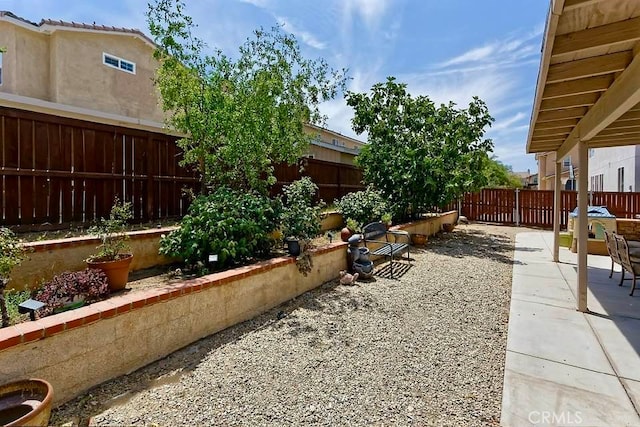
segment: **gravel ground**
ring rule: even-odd
[[[292,425],[310,424],[333,425],[498,425],[500,415],[511,281],[514,234],[524,229],[475,224],[457,227],[454,232],[431,238],[425,248],[411,254],[415,261],[399,280],[380,278],[353,286],[343,286],[330,282],[258,317],[202,340],[138,371],[103,384],[56,410],[51,421],[59,425],[67,422],[86,424],[91,417],[95,425]]]

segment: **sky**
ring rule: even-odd
[[[548,1],[544,0],[209,0],[185,0],[188,14],[193,17],[197,35],[211,47],[233,55],[255,28],[279,25],[297,37],[306,58],[323,58],[334,68],[348,68],[348,90],[365,93],[374,84],[392,76],[406,85],[411,95],[426,95],[436,103],[454,102],[464,109],[475,95],[486,102],[495,121],[486,136],[493,140],[495,157],[516,171],[537,170],[535,156],[526,154],[526,141],[538,70]],[[7,10],[35,23],[44,18],[139,29],[149,35],[145,16],[147,0],[0,0],[0,10]],[[328,116],[327,127],[348,136],[361,139],[351,128],[352,110],[341,95],[320,108]]]

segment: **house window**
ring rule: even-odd
[[[136,73],[136,64],[130,61],[122,59],[111,54],[103,53],[103,64],[113,68],[116,68],[129,73],[134,74]]]
[[[563,167],[570,167],[571,165],[571,156],[567,156],[563,161]]]
[[[617,174],[618,192],[624,192],[624,167],[620,167],[619,169],[618,167]]]
[[[588,153],[589,154],[589,158],[593,157],[595,154],[595,149],[591,148]]]
[[[594,191],[599,192],[603,191],[603,182],[604,174],[598,174],[600,175],[595,175],[591,177],[590,181],[591,185],[591,191]]]

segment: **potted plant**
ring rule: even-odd
[[[111,292],[124,289],[128,280],[129,268],[134,255],[129,252],[128,239],[126,232],[127,221],[132,218],[132,205],[128,202],[122,203],[116,198],[113,205],[108,219],[103,219],[94,226],[89,229],[89,233],[98,237],[101,241],[101,245],[97,246],[98,252],[94,255],[90,256],[86,261],[89,268],[100,269],[106,274]]]
[[[293,256],[299,256],[312,238],[316,237],[320,230],[322,202],[314,206],[313,198],[318,189],[308,176],[303,178],[288,185],[283,188],[285,199],[283,206],[282,223],[282,230],[285,237],[284,241],[287,246],[289,254]]]
[[[25,251],[23,247],[13,232],[7,228],[1,227],[0,230],[0,308],[2,320],[2,327],[8,327],[10,321],[6,305],[4,292],[9,281],[10,274],[14,267],[18,265],[24,257]]]
[[[386,226],[388,230],[391,227],[392,223],[392,216],[390,213],[386,213],[381,216],[381,220]]]

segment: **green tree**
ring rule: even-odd
[[[433,207],[444,206],[465,192],[478,189],[486,184],[486,177],[482,172],[487,153],[493,149],[492,140],[484,138],[485,128],[493,122],[484,103],[475,96],[467,109],[456,109],[454,103],[437,106],[426,96],[412,96],[407,92],[405,84],[397,83],[393,77],[389,77],[386,82],[373,85],[370,94],[347,92],[347,105],[354,107],[353,129],[358,133],[367,132],[369,141],[356,159],[362,168],[365,182],[378,188],[388,199],[396,217],[405,217]]]
[[[157,47],[153,55],[160,63],[155,80],[164,110],[169,113],[168,124],[188,136],[177,142],[184,152],[183,165],[193,165],[200,174],[204,192],[213,187],[229,185],[239,190],[254,189],[264,193],[274,181],[273,164],[281,162],[293,163],[307,148],[311,138],[302,131],[304,121],[320,125],[324,119],[318,108],[319,103],[334,98],[345,86],[345,71],[332,70],[324,60],[308,60],[303,57],[296,39],[276,28],[269,32],[259,30],[241,46],[235,59],[218,50],[205,55],[206,45],[192,33],[194,26],[191,17],[185,14],[185,3],[180,0],[155,0],[148,8],[147,21]]]
[[[513,173],[511,166],[506,165],[499,161],[494,156],[486,157],[484,169],[484,174],[487,180],[486,187],[491,187],[518,188],[522,188],[522,183],[519,177]]]

